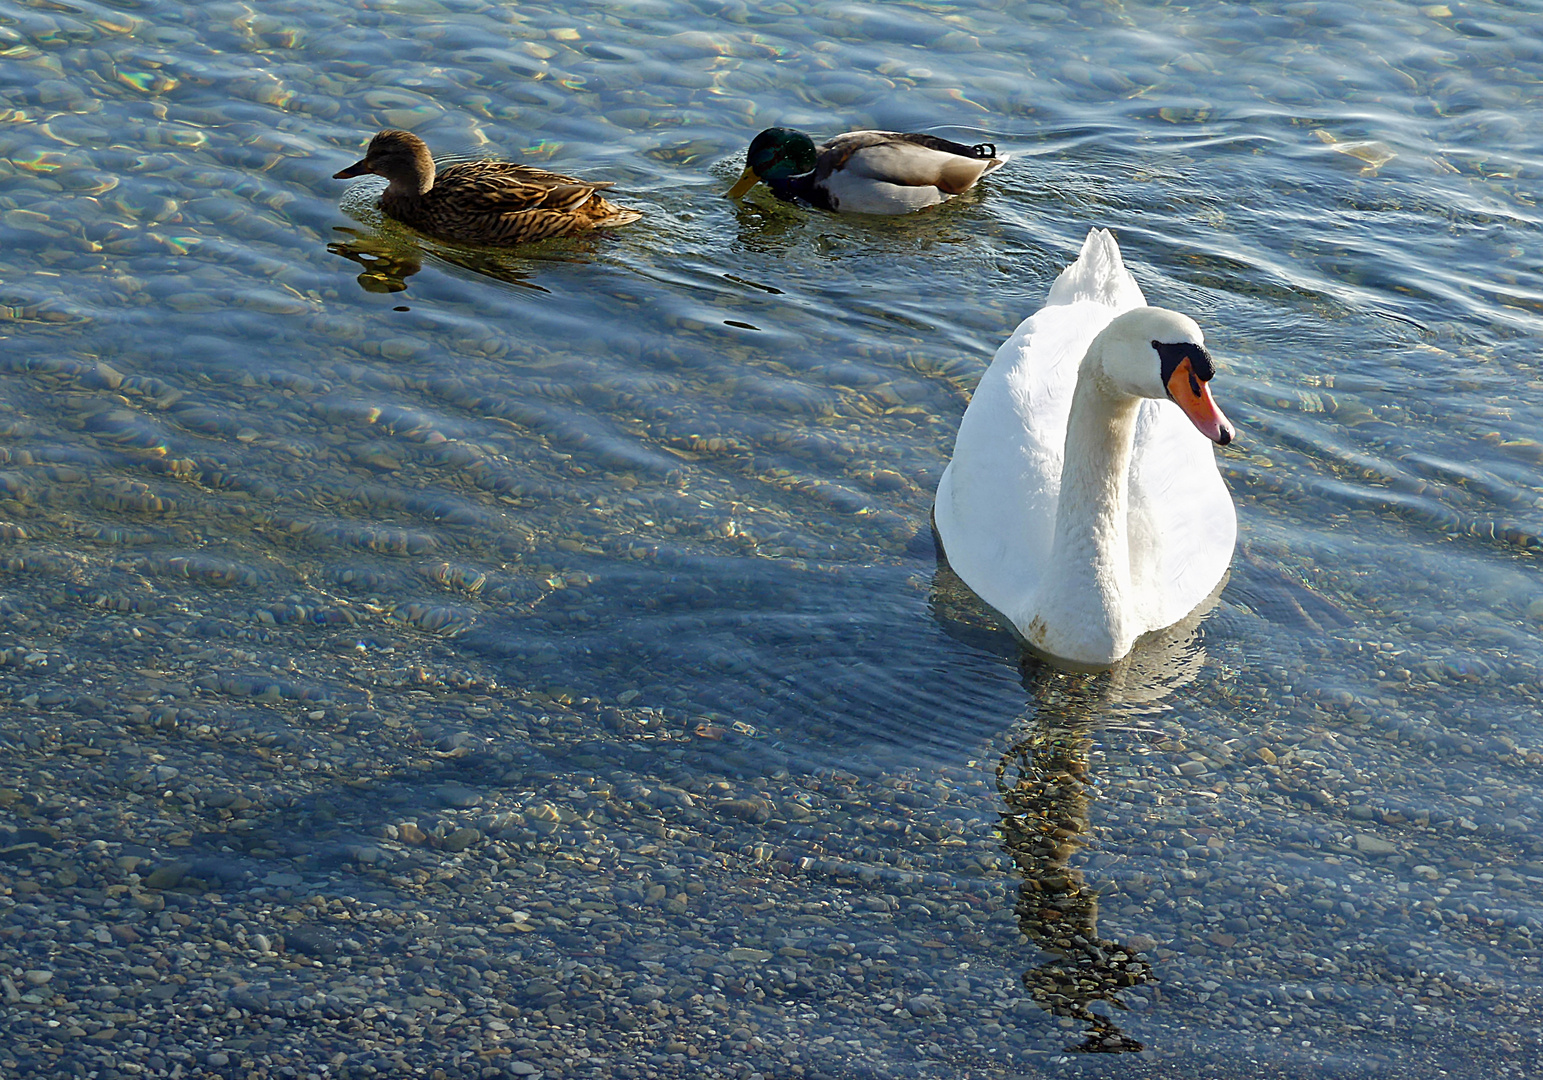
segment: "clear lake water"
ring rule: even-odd
[[[0,0],[0,967],[9,993],[5,1074],[409,1075],[428,1044],[448,1075],[1522,1077],[1543,1071],[1543,12],[1535,3]],[[1093,226],[1111,228],[1150,302],[1188,312],[1220,363],[1213,389],[1239,440],[1217,452],[1238,509],[1241,544],[1217,606],[1185,631],[1102,677],[1030,661],[936,560],[930,503],[973,386]],[[389,125],[419,133],[442,159],[494,155],[612,182],[637,224],[505,252],[462,250],[415,236],[376,210],[379,182],[334,180]],[[875,126],[991,143],[1012,156],[974,192],[904,219],[841,217],[776,201],[724,199],[751,136],[776,123],[821,135]],[[296,927],[342,934],[338,905],[407,926],[307,949]],[[109,967],[142,972],[138,1017],[93,997]],[[306,991],[349,1004],[313,1029],[272,1003]],[[409,1065],[338,1025],[398,1023]],[[154,973],[195,932],[236,942]],[[179,993],[219,1006],[183,1028]]]

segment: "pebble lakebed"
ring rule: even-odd
[[[1,980],[9,1034],[0,1067],[18,1075],[179,1076],[870,1076],[865,1047],[902,1040],[914,1049],[905,1074],[991,1076],[1078,1069],[1085,1022],[1057,996],[1031,995],[1018,971],[1037,951],[1087,952],[1055,926],[1094,894],[1102,908],[1103,954],[1146,958],[1154,975],[1126,980],[1121,997],[1135,1017],[1160,1001],[1167,1031],[1159,1049],[1122,1058],[1135,1073],[1258,1076],[1337,1058],[1347,1040],[1411,1076],[1448,1037],[1508,1027],[1491,1042],[1495,1075],[1521,1075],[1538,1045],[1519,1033],[1543,1001],[1503,977],[1438,974],[1455,947],[1467,972],[1498,964],[1492,945],[1531,954],[1531,928],[1506,903],[1543,879],[1538,844],[1477,807],[1461,820],[1400,807],[1396,790],[1347,799],[1334,767],[1377,727],[1295,730],[1265,724],[1251,739],[1212,740],[1159,713],[1110,743],[1029,724],[972,763],[931,772],[874,758],[851,770],[798,761],[735,769],[735,727],[671,708],[511,687],[445,642],[410,633],[376,639],[377,662],[358,660],[357,632],[329,631],[338,670],[314,673],[319,689],[285,698],[278,681],[189,675],[241,659],[243,635],[282,651],[282,637],[320,632],[252,614],[229,644],[178,619],[108,614],[82,598],[46,592],[6,599],[0,686],[33,715],[4,758],[0,938],[15,967]],[[1358,827],[1345,833],[1303,828],[1312,809],[1341,804]],[[1253,1059],[1258,1037],[1301,1036],[1294,1062]],[[1490,853],[1406,838],[1441,829],[1474,835]],[[372,686],[370,705],[340,703],[325,685],[346,671],[349,687]],[[1413,921],[1446,928],[1436,941],[1376,930]],[[1455,752],[1539,755],[1500,744]],[[1515,851],[1515,868],[1497,866],[1496,844]],[[1186,1045],[1186,1018],[1210,1033]]]
[[[0,1077],[986,1077],[1035,1075],[1508,1077],[1541,1072],[1538,498],[1533,149],[1537,44],[1519,11],[1490,4],[1091,5],[493,4],[470,0],[246,5],[0,0],[0,704]],[[960,411],[991,352],[1094,225],[1113,225],[1151,298],[1204,315],[1247,446],[1219,459],[1239,505],[1245,548],[1204,636],[1205,672],[1161,709],[1107,709],[1066,678],[1018,670],[947,642],[922,607],[933,576],[925,513]],[[452,154],[498,153],[611,179],[648,213],[643,227],[509,257],[422,246],[327,179],[386,124],[412,127]],[[950,209],[880,225],[719,198],[751,133],[768,123],[933,128],[1012,151],[1014,164]],[[1262,618],[1254,562],[1283,569],[1354,616],[1345,626]]]

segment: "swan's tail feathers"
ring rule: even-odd
[[[1045,306],[1057,306],[1088,300],[1115,308],[1119,312],[1146,305],[1146,301],[1135,279],[1125,268],[1118,245],[1109,230],[1090,229],[1077,260],[1061,272],[1049,292]]]

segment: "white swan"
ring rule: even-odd
[[[1007,618],[1036,651],[1079,664],[1105,667],[1124,657],[1141,634],[1173,625],[1211,596],[1227,571],[1236,538],[1236,512],[1209,445],[1230,443],[1234,429],[1214,404],[1207,385],[1215,370],[1197,323],[1183,314],[1148,306],[1109,232],[1092,230],[1077,260],[1057,278],[1042,309],[1024,321],[998,350],[962,418],[953,457],[938,486],[933,519],[948,564],[977,595]]]

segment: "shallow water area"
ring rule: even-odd
[[[1015,1077],[1039,1075],[1521,1077],[1543,1070],[1543,839],[1542,380],[1535,125],[1543,42],[1525,5],[592,3],[506,6],[475,0],[241,4],[0,0],[0,1072],[7,1076]],[[1112,228],[1149,301],[1194,314],[1221,366],[1213,390],[1241,436],[1218,457],[1238,505],[1241,545],[1216,609],[1103,676],[1065,674],[1029,660],[934,557],[931,496],[978,375],[1094,226]],[[384,125],[417,131],[442,158],[495,154],[614,183],[636,225],[501,253],[444,246],[379,218],[371,183],[331,180]],[[756,130],[926,129],[1014,156],[975,191],[936,211],[886,221],[723,197]]]

